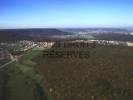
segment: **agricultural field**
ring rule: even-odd
[[[46,94],[51,97],[51,100],[133,100],[133,48],[129,47],[117,46],[98,46],[90,49],[90,57],[88,58],[74,58],[76,57],[68,58],[48,58],[43,56],[45,55],[42,54],[34,58],[33,60],[36,65],[34,65],[36,70],[43,78],[43,86],[44,90],[48,93]]]

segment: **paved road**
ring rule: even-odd
[[[0,65],[0,69],[1,69],[14,62],[18,60],[14,58],[12,54],[10,54],[8,50],[7,51],[9,54],[11,61],[10,61],[7,63],[1,66]]]
[[[16,61],[16,59],[13,60],[1,66],[0,65],[0,69],[1,69],[12,63]]]
[[[25,53],[24,52],[24,54],[19,56],[15,58],[10,54],[11,61],[10,61],[7,63],[1,66],[0,65],[0,69],[1,69],[14,62],[17,62],[19,58],[20,59]],[[34,48],[38,45],[36,45],[31,48],[29,50]],[[28,51],[28,50],[27,49],[27,51]]]

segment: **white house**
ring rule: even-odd
[[[127,46],[133,46],[133,42],[127,42]]]

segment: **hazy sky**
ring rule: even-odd
[[[38,27],[36,28],[51,27],[101,27],[132,27],[133,25],[133,0],[0,0],[0,28],[31,28]]]

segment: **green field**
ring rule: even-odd
[[[0,75],[0,100],[41,100],[45,98],[47,100],[47,97],[46,97],[44,92],[41,86],[41,82],[42,78],[34,69],[34,63],[30,60],[37,56],[41,54],[43,50],[44,49],[34,48],[27,52],[21,57],[17,63],[13,63],[9,65],[3,69],[1,70]],[[6,80],[2,80],[6,78]]]

